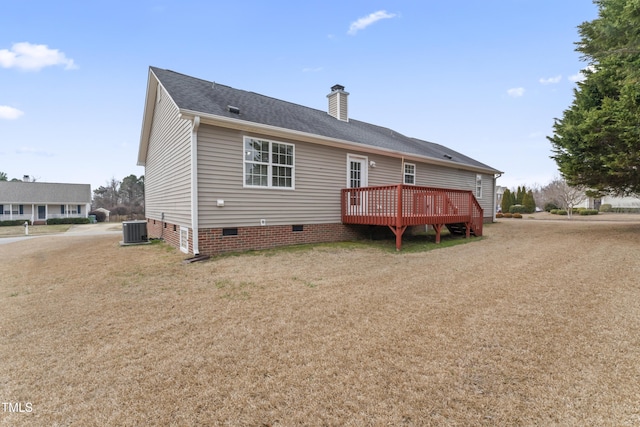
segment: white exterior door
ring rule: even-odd
[[[347,159],[347,188],[353,188],[368,187],[368,161],[367,157],[348,154]],[[366,214],[366,193],[353,191],[348,193],[348,210],[351,215]]]

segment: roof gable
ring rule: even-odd
[[[496,169],[441,145],[406,136],[387,128],[352,119],[348,121],[337,120],[326,112],[251,92],[188,76],[173,71],[150,67],[150,79],[154,77],[167,92],[180,111],[188,111],[284,129],[352,143],[398,153],[423,157],[454,167],[459,166],[482,170],[488,173],[500,173]],[[143,164],[143,148],[146,144],[144,130],[147,124],[144,124],[138,163]],[[156,95],[149,83],[147,91],[147,97]],[[145,122],[150,119],[145,110]],[[230,106],[240,111],[231,111]],[[147,98],[147,105],[152,105]]]

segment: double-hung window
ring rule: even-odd
[[[475,195],[477,199],[483,198],[482,197],[482,176],[481,174],[477,174],[476,177],[476,184]]]
[[[404,163],[404,181],[403,179],[404,184],[408,184],[413,185],[415,184],[415,176],[416,168],[415,164],[409,163]]]
[[[294,188],[294,145],[285,143],[262,139],[249,137],[244,137],[244,187]]]

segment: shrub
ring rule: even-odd
[[[64,224],[87,224],[90,222],[88,218],[52,218],[47,220],[47,225]]]
[[[13,226],[24,225],[25,221],[25,220],[6,220],[4,221],[0,221],[0,226]],[[30,220],[26,220],[29,224],[30,225],[31,225],[31,221]]]
[[[503,218],[504,214],[503,216],[503,213],[499,212],[497,213],[496,214],[496,218]]]
[[[544,210],[548,212],[551,212],[552,210],[556,210],[560,208],[553,202],[549,202],[544,205]]]
[[[567,210],[563,209],[558,209],[556,213],[559,215],[567,215]]]
[[[579,211],[579,215],[598,215],[598,210],[594,209],[580,209]]]
[[[602,204],[600,207],[600,212],[611,212],[612,210],[612,205],[610,204]]]
[[[514,213],[513,216],[513,218],[516,218],[521,219],[523,217],[522,214],[518,213]]]
[[[523,205],[512,205],[509,209],[509,211],[511,214],[516,213],[527,213],[527,207]]]
[[[89,215],[95,215],[97,223],[98,222],[105,222],[106,218],[106,214],[102,211],[93,211],[89,212]]]
[[[555,215],[558,214],[559,209],[557,208],[553,209],[552,209],[548,212]]]
[[[617,213],[640,213],[640,208],[636,208],[628,207],[626,208],[620,207],[616,208],[612,208],[612,212]]]
[[[503,214],[504,218],[512,218],[513,214],[512,216],[512,213],[508,212]]]

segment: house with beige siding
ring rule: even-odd
[[[0,182],[0,221],[11,220],[22,220],[29,221],[33,224],[45,224],[48,219],[57,218],[73,218],[77,217],[86,218],[91,207],[91,189],[89,184],[50,183],[46,182],[30,182],[26,176],[24,181],[8,181]]]
[[[145,167],[145,206],[149,236],[162,238],[189,254],[215,254],[228,251],[266,248],[289,244],[348,240],[372,226],[387,226],[396,234],[399,248],[402,234],[409,226],[429,224],[439,231],[442,226],[459,225],[468,234],[481,234],[482,224],[494,219],[496,177],[500,171],[441,145],[405,136],[391,129],[353,119],[349,115],[348,94],[343,86],[334,85],[327,96],[329,108],[323,111],[163,69],[150,66],[137,164]]]

